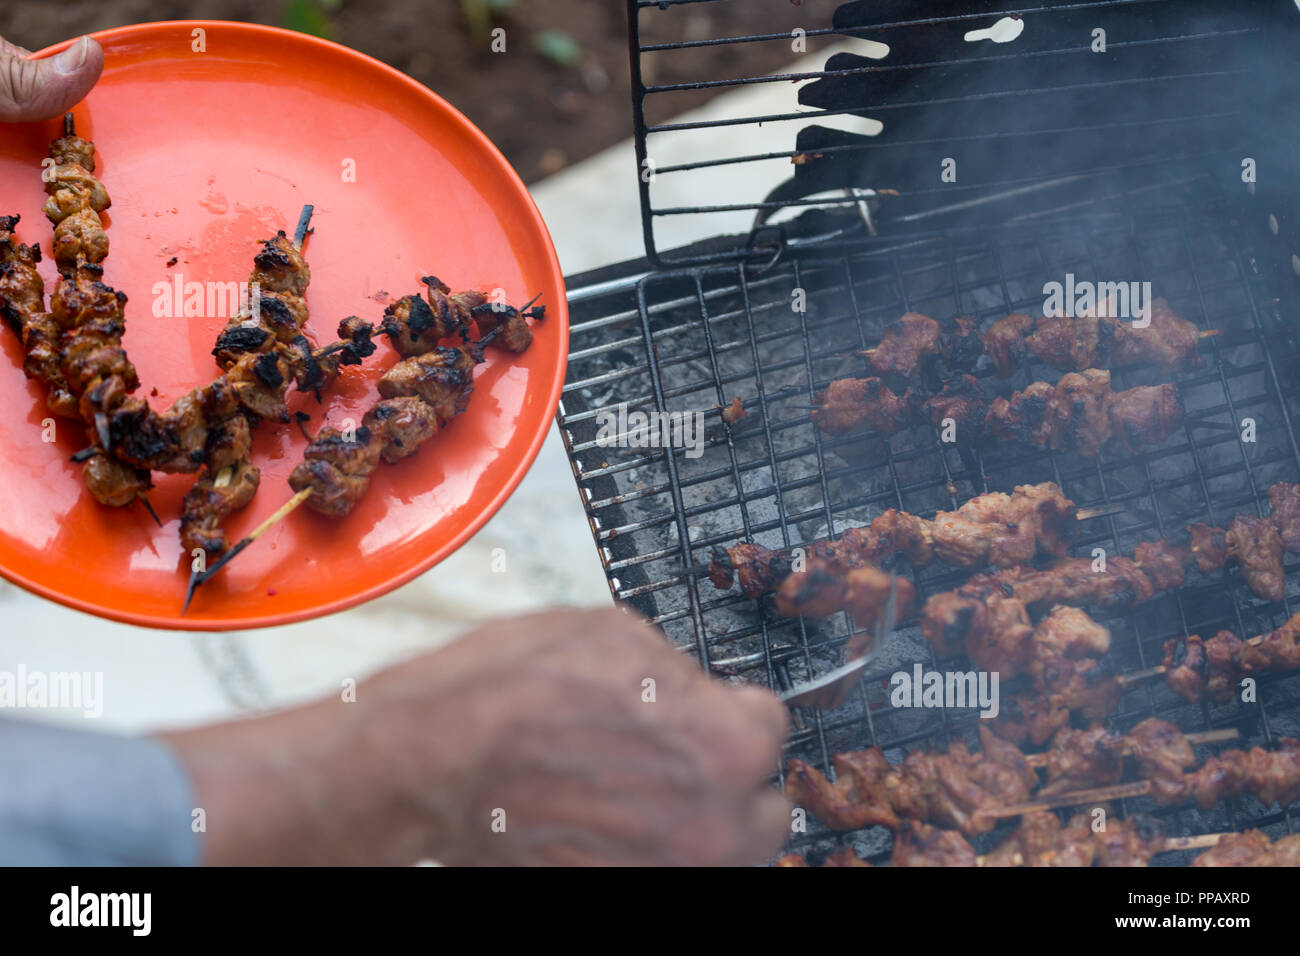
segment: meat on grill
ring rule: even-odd
[[[896,395],[879,377],[861,378],[849,378],[832,381],[824,392],[818,393],[816,399],[819,406],[811,415],[813,423],[827,434],[840,434],[848,432],[865,422],[879,434],[887,436],[902,430],[913,418],[907,397]]]
[[[1223,834],[1216,845],[1198,856],[1192,863],[1192,867],[1300,867],[1300,834],[1293,834],[1279,838],[1276,842],[1270,841],[1266,834],[1258,830],[1248,830],[1241,833]]]
[[[1238,513],[1230,524],[1225,539],[1229,556],[1236,558],[1252,591],[1269,601],[1280,602],[1285,596],[1285,573],[1283,569],[1283,543],[1277,526],[1272,520]]]
[[[953,744],[947,753],[912,752],[898,768],[890,765],[879,748],[835,755],[836,780],[833,784],[814,768],[799,759],[791,760],[787,773],[786,796],[835,829],[850,830],[877,823],[897,830],[904,820],[934,822],[972,835],[989,831],[995,822],[982,812],[1026,799],[1038,780],[1017,747],[998,738],[986,727],[980,726],[981,753],[972,754],[961,741]]]
[[[1038,556],[1063,556],[1075,534],[1077,509],[1053,482],[1016,487],[1010,495],[994,492],[970,500],[953,512],[939,512],[933,521],[890,508],[864,527],[852,528],[835,540],[821,539],[802,546],[803,572],[795,572],[793,556],[747,542],[716,551],[707,571],[712,584],[723,590],[737,583],[745,596],[754,597],[779,588],[780,602],[791,613],[817,617],[816,606],[832,606],[839,587],[833,579],[853,568],[883,565],[902,554],[915,568],[925,567],[936,557],[962,567],[1015,564]]]
[[[843,434],[866,422],[882,436],[894,434],[910,422],[927,422],[937,428],[953,422],[959,440],[979,441],[987,437],[1061,450],[1072,450],[1085,457],[1093,457],[1114,436],[1133,452],[1164,441],[1182,424],[1183,408],[1177,386],[1171,383],[1113,392],[1108,371],[1091,368],[1066,374],[1054,385],[1038,381],[1007,397],[997,397],[990,401],[977,381],[969,375],[955,375],[936,393],[914,387],[899,396],[878,378],[835,380],[818,397],[812,420],[819,429],[830,434]]]
[[[938,321],[918,313],[910,312],[886,326],[880,345],[870,354],[870,363],[876,374],[913,380],[923,372],[928,360],[940,356],[950,369],[967,370],[974,367],[984,349],[977,325],[967,316]]]
[[[1111,315],[1106,303],[1077,317],[1034,317],[1018,312],[995,322],[983,334],[969,317],[938,320],[911,311],[885,327],[879,346],[870,351],[870,364],[877,375],[913,380],[930,370],[937,359],[953,371],[971,371],[982,354],[988,354],[999,377],[1007,378],[1031,356],[1063,372],[1136,364],[1155,364],[1171,370],[1195,369],[1204,364],[1196,346],[1202,334],[1196,325],[1176,315],[1163,298],[1152,301],[1146,327],[1138,328],[1133,321]]]
[[[1278,529],[1283,544],[1288,552],[1300,554],[1300,484],[1277,482],[1269,488],[1268,492],[1271,508],[1271,516]]]
[[[1227,701],[1237,693],[1243,678],[1267,672],[1284,671],[1300,668],[1300,612],[1278,628],[1253,641],[1244,641],[1229,631],[1221,631],[1207,640],[1193,634],[1184,640],[1171,639],[1164,643],[1164,664],[1168,686],[1189,701]]]

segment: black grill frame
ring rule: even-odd
[[[786,689],[834,666],[855,628],[845,614],[822,623],[780,619],[767,607],[673,570],[707,563],[712,547],[749,539],[788,548],[892,506],[928,515],[980,493],[1031,481],[1056,480],[1080,506],[1124,504],[1125,511],[1087,522],[1073,554],[1101,544],[1110,555],[1131,553],[1135,540],[1164,536],[1197,519],[1225,525],[1236,510],[1268,514],[1266,487],[1273,480],[1300,481],[1300,377],[1297,373],[1300,298],[1286,196],[1226,186],[1221,176],[1180,167],[1169,176],[1000,223],[853,237],[803,245],[748,237],[742,248],[689,250],[683,267],[664,268],[653,245],[652,215],[644,219],[651,272],[632,287],[572,303],[570,370],[557,418],[614,597],[640,610],[705,667],[721,677]],[[1072,244],[1082,277],[1113,278],[1113,263],[1128,258],[1185,317],[1223,332],[1204,346],[1205,369],[1175,377],[1191,401],[1184,433],[1137,457],[1107,449],[1094,464],[1070,454],[990,445],[965,458],[916,429],[883,442],[885,458],[874,472],[864,468],[861,437],[828,438],[811,426],[804,405],[837,374],[860,374],[846,354],[875,343],[882,322],[906,311],[973,315],[984,321],[1041,305],[1040,279],[1061,277],[1045,256]],[[829,774],[833,753],[879,745],[895,763],[909,747],[975,739],[972,713],[881,711],[881,680],[906,663],[948,670],[919,636],[914,621],[904,625],[845,707],[830,713],[801,711],[786,749]],[[1300,576],[1288,562],[1288,599],[1276,608],[1254,599],[1236,572],[1201,579],[1128,615],[1098,618],[1112,628],[1115,665],[1124,673],[1158,664],[1164,639],[1228,628],[1245,637],[1272,629],[1300,608]],[[1189,705],[1154,683],[1131,690],[1110,724],[1121,731],[1157,713],[1188,731],[1238,727],[1245,747],[1300,733],[1300,674],[1264,677],[1257,704]],[[596,416],[621,402],[660,411],[707,408],[711,439],[699,466],[676,452],[603,448],[594,442]],[[1206,812],[1157,808],[1144,799],[1122,801],[1121,812],[1156,812],[1176,835],[1258,827],[1294,833],[1300,805],[1269,811],[1248,797]],[[874,862],[887,857],[888,836],[878,828],[844,835],[812,823],[790,846],[815,858],[836,845],[851,845]],[[964,580],[964,572],[934,568],[913,576],[922,598]],[[1250,414],[1270,436],[1255,450],[1239,442],[1236,423]],[[750,415],[736,426],[723,424],[717,410],[739,393]],[[1147,370],[1114,370],[1117,387],[1169,379]],[[1057,373],[1032,365],[1000,388],[1004,392]],[[875,478],[867,492],[848,497],[838,491],[848,474]],[[803,314],[790,311],[791,289],[804,288],[815,305]],[[1208,464],[1234,445],[1241,449],[1240,464]],[[1006,259],[1020,248],[1037,250],[1040,261]],[[1001,829],[975,843],[982,852],[1003,836]],[[1170,506],[1189,488],[1199,505]],[[1188,853],[1158,857],[1160,863],[1186,863]]]

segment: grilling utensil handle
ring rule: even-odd
[[[837,668],[808,683],[781,693],[779,697],[789,707],[803,706],[821,709],[834,709],[842,704],[867,667],[883,647],[886,639],[893,630],[897,617],[897,575],[891,575],[889,595],[884,608],[875,623],[872,643],[863,656]]]

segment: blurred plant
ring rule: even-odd
[[[288,0],[281,15],[281,24],[289,29],[323,38],[330,38],[332,31],[331,13],[338,10],[341,5],[341,0]]]
[[[534,35],[533,44],[538,53],[552,62],[565,67],[575,66],[581,58],[581,49],[577,41],[568,33],[558,30],[543,30]]]
[[[461,8],[467,23],[471,38],[477,44],[485,43],[490,35],[495,18],[505,16],[515,4],[515,0],[460,0]]]

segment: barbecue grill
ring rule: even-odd
[[[721,45],[791,42],[789,33],[682,39],[682,18],[704,3],[765,4],[751,0],[628,0],[633,102],[646,258],[572,279],[572,350],[558,420],[612,594],[646,615],[714,675],[785,690],[837,667],[855,626],[845,613],[821,622],[778,617],[770,607],[681,572],[742,539],[787,548],[864,523],[890,506],[927,516],[987,491],[1053,480],[1080,506],[1112,511],[1083,523],[1073,554],[1131,554],[1135,544],[1199,521],[1225,525],[1236,512],[1268,514],[1265,489],[1275,480],[1300,481],[1297,275],[1300,271],[1295,145],[1300,139],[1296,100],[1282,88],[1300,33],[1296,2],[1046,2],[1007,11],[998,2],[806,2],[807,36],[887,43],[883,59],[837,52],[820,71],[769,77],[710,75],[711,52]],[[810,425],[808,406],[832,378],[867,374],[859,351],[878,343],[885,323],[908,311],[993,321],[1017,310],[1040,314],[1045,281],[1146,280],[1180,315],[1220,334],[1201,345],[1205,368],[1176,376],[1187,410],[1185,427],[1166,443],[1132,456],[1109,446],[1096,460],[1015,445],[954,446],[923,426],[886,438],[824,435]],[[913,619],[904,620],[845,705],[833,711],[800,710],[786,751],[830,774],[834,753],[879,745],[896,764],[908,749],[975,741],[975,710],[892,708],[886,678],[899,669],[968,670],[969,664],[937,659]],[[1111,661],[1121,674],[1157,665],[1165,639],[1228,628],[1245,637],[1275,628],[1300,606],[1300,577],[1289,563],[1287,599],[1272,606],[1253,596],[1236,570],[1199,578],[1128,614],[1098,618],[1112,630]],[[790,90],[789,112],[711,122],[770,125],[770,153],[714,156],[655,168],[656,139],[699,125],[665,121],[701,90],[771,82]],[[1300,734],[1300,674],[1261,678],[1256,703],[1188,704],[1157,681],[1132,686],[1111,723],[1120,732],[1155,714],[1191,731],[1237,727],[1244,747]],[[704,168],[786,163],[792,174],[782,186],[743,205],[656,206],[656,186]],[[1175,836],[1262,827],[1275,836],[1294,831],[1300,806],[1264,809],[1253,797],[1226,801],[1210,812],[1156,806],[1140,797],[1119,802],[1119,813],[1154,812]],[[705,451],[608,446],[597,437],[622,404],[635,411],[706,412]],[[680,249],[661,249],[657,231],[668,218],[739,212],[753,214],[753,229]],[[814,859],[847,844],[875,863],[887,858],[891,836],[880,827],[839,835],[813,822],[790,845]],[[698,81],[655,86],[644,67],[654,57],[697,58]],[[920,599],[965,580],[962,572],[935,566],[915,574]],[[1058,374],[1031,362],[1004,384],[982,369],[981,383],[1002,393]],[[1170,380],[1153,368],[1115,369],[1116,389]],[[877,136],[840,128],[843,116],[881,120]],[[1005,18],[1012,41],[966,40]],[[828,119],[791,135],[786,119],[807,120],[813,109]],[[738,396],[748,415],[727,423],[719,411]],[[1000,829],[973,842],[984,853],[1006,834]],[[1244,420],[1255,421],[1255,442],[1241,440]],[[1184,864],[1181,852],[1157,856],[1157,864]],[[956,182],[941,179],[946,160],[955,160]]]

